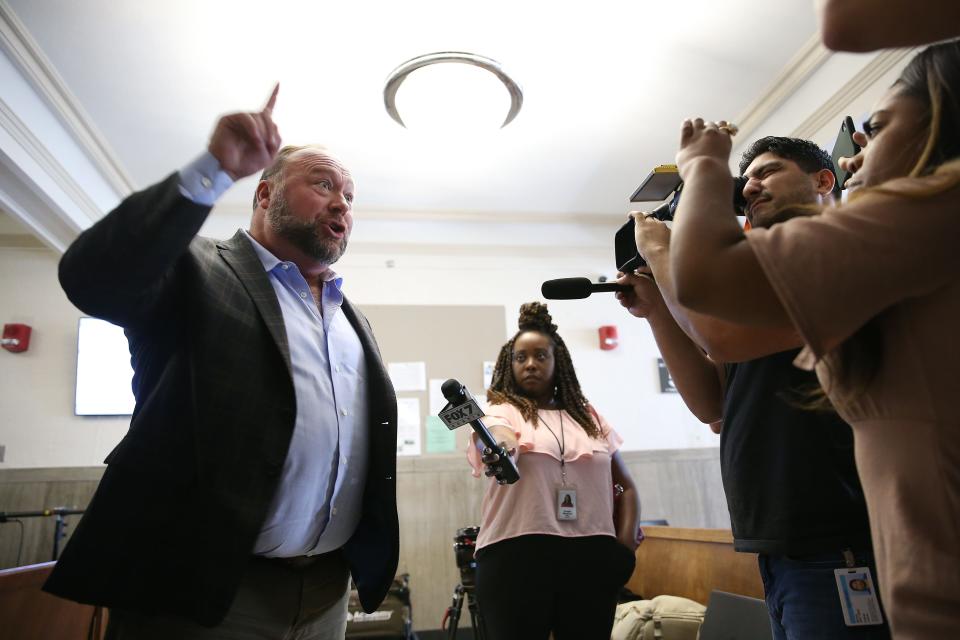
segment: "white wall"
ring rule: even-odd
[[[0,249],[0,323],[25,323],[33,328],[29,350],[22,353],[0,352],[0,443],[7,448],[1,468],[83,466],[99,464],[126,431],[129,418],[81,418],[73,415],[73,398],[77,349],[77,322],[80,315],[61,291],[56,276],[57,255],[49,249]]]
[[[626,449],[654,449],[695,447],[716,444],[716,436],[690,414],[677,394],[660,394],[656,363],[659,353],[646,322],[632,317],[621,307],[612,294],[594,294],[586,300],[548,302],[553,319],[569,348],[586,396],[624,437]],[[386,269],[376,255],[347,260],[343,266],[346,294],[360,304],[503,304],[507,310],[506,336],[515,333],[518,311],[522,303],[541,299],[539,292],[542,281],[553,278],[590,274],[586,259],[572,257],[564,264],[543,264],[533,260],[501,258],[496,260],[444,258],[398,260],[395,268]],[[598,328],[602,325],[618,326],[619,348],[609,351],[600,350]]]
[[[67,301],[56,280],[57,255],[49,250],[4,248],[0,250],[0,323],[19,322],[33,326],[31,349],[19,355],[0,351],[0,444],[7,446],[3,468],[98,465],[127,429],[128,418],[81,418],[73,415],[78,311]],[[677,394],[660,394],[655,361],[658,355],[646,322],[630,317],[608,293],[580,301],[550,302],[551,311],[572,353],[586,395],[623,435],[628,449],[684,448],[716,444],[716,437],[688,413]],[[504,304],[509,317],[504,336],[516,330],[516,315],[520,303],[538,299],[541,281],[555,277],[599,273],[607,258],[594,250],[585,256],[556,257],[548,263],[542,258],[436,255],[388,256],[364,252],[362,244],[337,267],[345,278],[345,292],[356,304],[417,304]],[[620,347],[612,351],[600,351],[597,327],[611,323],[619,327]],[[387,268],[384,260],[394,259],[396,267]]]

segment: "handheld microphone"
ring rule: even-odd
[[[495,471],[495,476],[499,484],[512,484],[519,480],[519,472],[513,460],[494,438],[480,418],[484,414],[466,387],[454,379],[449,379],[441,385],[441,390],[448,403],[438,415],[445,425],[452,430],[465,424],[469,424],[486,447],[498,454],[499,459],[494,466],[489,464]]]
[[[542,283],[541,293],[545,299],[557,299],[562,300],[587,298],[594,292],[626,292],[631,290],[630,286],[613,282],[601,283],[592,283],[588,278],[582,277],[552,279]]]

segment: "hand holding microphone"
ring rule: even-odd
[[[513,462],[517,449],[516,443],[508,443],[507,441],[501,440],[498,445],[498,450],[494,450],[490,448],[483,443],[478,443],[478,448],[481,449],[481,460],[486,466],[485,475],[488,477],[494,476],[498,478],[498,482],[503,472],[503,467],[499,464],[502,460],[506,459]]]
[[[644,268],[644,272],[639,272],[635,274],[619,274],[618,282],[629,287],[629,291],[616,294],[618,301],[632,315],[638,318],[644,318],[648,319],[655,314],[664,312],[668,313],[663,297],[648,268]]]
[[[482,460],[487,467],[486,476],[495,476],[499,484],[511,484],[519,480],[519,472],[511,455],[502,444],[497,442],[481,419],[483,413],[466,387],[454,379],[448,379],[440,388],[448,403],[439,414],[440,418],[449,429],[454,429],[469,423],[484,446]]]

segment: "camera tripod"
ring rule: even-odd
[[[474,640],[486,640],[486,635],[484,631],[483,622],[474,593],[474,586],[466,586],[462,583],[455,587],[451,606],[447,609],[445,618],[448,622],[447,635],[447,640],[456,640],[459,621],[461,614],[464,600],[466,599],[470,615],[472,631]]]

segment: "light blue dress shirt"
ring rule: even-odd
[[[179,172],[179,186],[181,194],[195,203],[212,207],[217,200],[234,182],[226,172],[222,171],[218,160],[207,150]]]
[[[355,531],[360,519],[368,461],[368,411],[365,356],[359,338],[342,311],[342,279],[332,272],[324,283],[321,302],[322,313],[306,281],[294,263],[281,261],[247,234],[267,274],[278,299],[289,344],[297,408],[294,431],[278,488],[254,548],[254,553],[271,557],[286,557],[324,553],[342,547]],[[212,203],[225,190],[218,166],[211,174],[209,160],[202,156],[180,172],[180,188],[185,197],[202,204]]]

